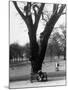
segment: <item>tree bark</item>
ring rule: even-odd
[[[31,55],[30,62],[31,60],[32,71],[33,73],[37,73],[39,68],[38,67],[38,66],[39,62],[38,64],[39,58],[39,48],[38,44],[36,40],[37,40],[36,37],[36,32],[31,33],[30,31],[29,33],[30,45]],[[34,27],[31,28],[33,32],[34,30],[35,32]]]

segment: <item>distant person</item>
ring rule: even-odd
[[[59,71],[59,66],[60,66],[58,62],[56,62],[56,71]]]

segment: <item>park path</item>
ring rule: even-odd
[[[66,85],[66,81],[64,77],[58,78],[60,77],[56,78],[58,77],[54,78],[49,78],[49,81],[45,82],[35,82],[31,83],[29,80],[25,81],[22,81],[10,82],[9,88],[16,89],[20,88],[18,89],[23,88],[27,88],[34,87],[32,88],[37,87],[42,87],[46,86],[44,87],[52,86],[65,85]]]
[[[9,76],[11,81],[16,81],[19,80],[17,81],[24,80],[28,80],[30,77],[31,68],[30,64],[24,64],[24,65],[13,67],[15,68],[10,68],[9,71]],[[64,66],[66,66],[64,61],[58,63],[60,63],[59,71],[57,73],[56,71],[56,67],[55,66],[56,62],[52,62],[46,63],[43,64],[42,69],[43,72],[47,72],[47,73],[49,77],[52,76],[50,77],[59,76],[65,76],[66,74],[66,67]]]
[[[56,70],[55,66],[56,62],[43,63],[42,70],[43,72],[47,72],[48,77],[48,81],[46,82],[40,82],[34,81],[36,82],[31,83],[29,79],[30,79],[30,75],[31,69],[30,64],[24,64],[20,66],[15,66],[14,68],[10,68],[9,70],[10,74],[9,77],[10,75],[10,81],[9,88],[15,89],[18,88],[16,89],[20,88],[24,88],[37,87],[52,86],[62,85],[66,85],[66,65],[65,61],[59,62],[60,64],[59,71],[56,71]]]

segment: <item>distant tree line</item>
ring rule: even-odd
[[[13,62],[14,59],[14,62],[18,62],[18,58],[19,60],[22,59],[22,62],[24,57],[28,58],[30,57],[30,48],[28,42],[25,46],[21,46],[17,43],[12,43],[14,44],[10,44],[9,49],[9,55],[10,63]],[[24,55],[25,55],[26,56],[24,56]]]
[[[16,58],[20,57],[23,58],[23,47],[20,46],[16,43],[14,43],[10,45],[10,59]]]

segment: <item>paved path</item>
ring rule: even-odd
[[[50,79],[46,82],[35,82],[31,83],[29,80],[25,81],[21,81],[13,82],[10,83],[10,88],[16,89],[17,87],[17,89],[20,88],[18,89],[23,88],[36,87],[51,86],[64,85],[66,85],[66,82],[65,77],[59,77],[61,78],[57,77],[56,78],[52,77],[54,78],[48,78]]]
[[[64,71],[60,71],[56,72],[48,72],[47,74],[48,78],[52,78],[61,77],[65,77],[66,79],[66,72]],[[11,82],[16,81],[20,81],[24,80],[22,81],[29,80],[30,80],[30,74],[28,75],[22,75],[24,76],[20,75],[18,75],[20,76],[16,75],[10,78],[10,81],[13,81]],[[45,73],[45,72],[44,71],[44,73]]]
[[[13,68],[10,68],[9,70],[10,74],[9,77],[10,75],[10,79],[11,81],[15,80],[13,81],[18,80],[18,81],[21,80],[28,80],[30,77],[31,68],[30,64],[26,64],[21,66],[17,66]],[[59,70],[61,71],[57,72],[56,73],[55,62],[49,62],[51,63],[47,63],[43,64],[42,69],[43,72],[47,72],[48,76],[48,77],[61,76],[65,76],[66,73],[65,70],[66,72],[65,68],[66,70],[65,66],[65,62],[60,62],[60,65]]]
[[[50,86],[65,85],[66,83],[66,67],[64,66],[66,66],[64,62],[60,62],[60,66],[59,70],[61,71],[56,71],[55,66],[55,62],[51,63],[47,63],[43,64],[42,70],[43,72],[47,72],[48,77],[48,81],[46,82],[40,82],[34,81],[36,82],[31,83],[29,79],[30,79],[30,75],[31,69],[30,64],[23,65],[14,67],[15,68],[11,68],[9,69],[10,75],[10,80],[13,82],[10,82],[10,88],[23,88],[27,87],[25,88],[30,87],[36,87],[43,86],[41,87],[46,86]]]

